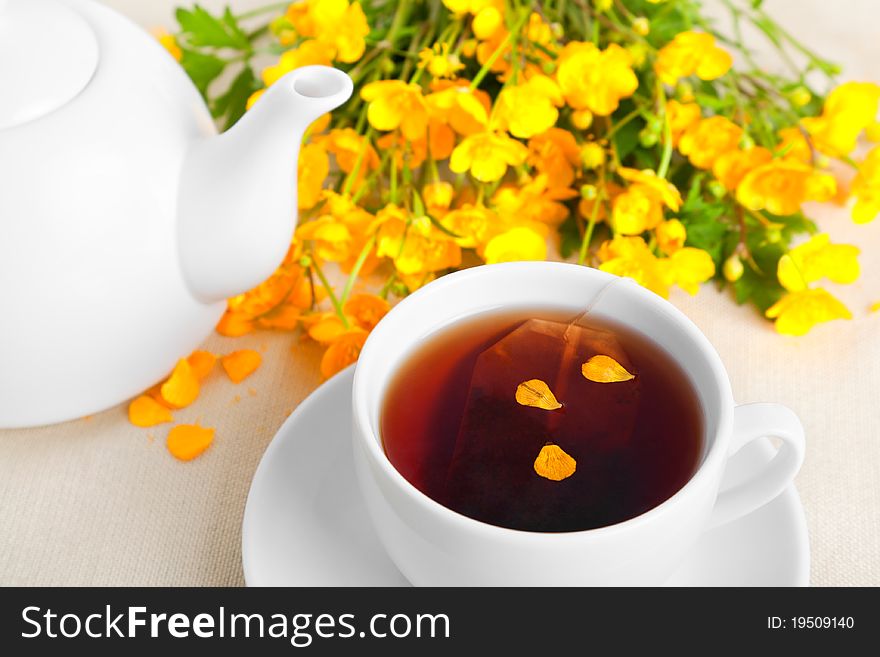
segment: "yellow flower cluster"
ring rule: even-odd
[[[782,334],[803,334],[817,323],[852,315],[819,281],[848,284],[858,277],[857,249],[820,234],[793,249],[787,247],[807,201],[841,200],[841,189],[828,164],[835,157],[858,167],[850,188],[855,222],[866,223],[880,213],[880,145],[857,163],[849,158],[862,134],[880,141],[880,86],[850,81],[830,91],[821,109],[805,84],[772,90],[768,77],[732,74],[731,42],[694,29],[666,37],[655,31],[652,15],[685,9],[645,6],[640,16],[625,3],[590,2],[591,30],[583,30],[571,17],[496,0],[442,0],[375,5],[367,0],[305,0],[291,4],[269,27],[284,52],[260,74],[264,88],[298,67],[316,64],[341,66],[353,76],[357,92],[349,106],[316,121],[306,133],[298,162],[300,223],[288,258],[270,282],[232,301],[219,330],[230,336],[256,329],[305,327],[308,335],[329,348],[321,370],[328,376],[355,359],[371,326],[388,308],[387,297],[405,295],[450,270],[481,263],[544,259],[569,253],[582,264],[633,279],[665,298],[675,286],[692,295],[712,277],[737,287],[737,297],[747,298],[760,280],[770,289],[761,308]],[[327,280],[327,262],[350,276],[340,295]],[[368,279],[378,295],[351,295],[358,278]],[[760,110],[784,98],[791,105],[775,114]],[[180,58],[175,40],[163,34],[162,43]],[[422,8],[422,23],[412,24],[412,12]],[[260,90],[247,103],[259,102]]]

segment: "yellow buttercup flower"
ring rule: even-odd
[[[793,249],[779,260],[777,274],[780,284],[787,290],[795,292],[807,289],[809,284],[825,278],[840,284],[849,284],[855,282],[860,274],[860,267],[857,259],[860,252],[857,247],[846,244],[831,244],[829,234],[822,233],[816,235],[806,242]]]
[[[434,92],[425,97],[425,102],[432,117],[447,123],[460,135],[465,136],[484,131],[488,125],[491,100],[486,92],[479,90],[470,90],[465,81],[443,81],[442,85],[433,85]]]
[[[673,146],[677,145],[681,137],[685,131],[700,120],[701,116],[700,106],[695,103],[682,103],[674,99],[670,99],[666,105],[666,112],[669,123]]]
[[[547,247],[545,238],[533,229],[519,226],[511,229],[492,238],[485,247],[484,258],[487,264],[504,262],[530,260],[545,260],[547,256]]]
[[[624,235],[639,235],[645,231],[656,227],[663,219],[662,206],[657,197],[649,188],[639,185],[632,185],[614,199],[612,207],[612,217],[615,230]]]
[[[322,194],[323,203],[320,214],[317,218],[299,225],[296,231],[297,241],[313,241],[315,255],[322,260],[340,263],[344,269],[349,267],[357,257],[370,232],[370,228],[375,220],[374,216],[352,202],[350,197],[340,195],[326,189]]]
[[[700,284],[712,278],[716,271],[714,262],[708,252],[692,247],[685,247],[675,251],[669,258],[660,262],[666,264],[669,280],[693,296],[697,293]]]
[[[688,31],[678,34],[658,52],[655,68],[656,73],[665,84],[675,85],[680,78],[696,74],[701,80],[713,80],[725,74],[733,64],[730,54],[715,45],[715,38],[711,34]]]
[[[366,138],[359,134],[352,128],[330,130],[326,135],[320,135],[313,138],[313,143],[322,144],[329,153],[333,154],[340,169],[347,173],[351,173],[359,160],[361,162],[356,179],[358,183],[362,180],[369,171],[378,167],[380,162],[377,152]]]
[[[668,273],[657,257],[653,254],[642,237],[617,237],[602,244],[597,254],[601,263],[598,269],[620,276],[630,278],[646,288],[665,298],[669,295]]]
[[[778,333],[796,336],[805,335],[817,324],[838,319],[852,319],[852,315],[845,305],[824,289],[816,288],[789,293],[768,309],[765,314],[769,319],[775,319],[775,327]]]
[[[365,85],[361,91],[361,98],[369,103],[367,115],[370,124],[378,130],[389,131],[399,128],[406,138],[412,140],[425,138],[428,124],[428,112],[422,92],[421,87],[415,84],[409,84],[399,80],[382,80]]]
[[[663,218],[663,205],[676,212],[681,204],[680,192],[666,180],[658,177],[652,170],[639,170],[622,167],[617,170],[620,177],[632,184],[614,199],[612,216],[615,230],[624,235],[638,235],[659,225]]]
[[[781,158],[772,160],[751,170],[744,176],[736,191],[737,200],[749,209],[757,211],[765,209],[774,214],[781,215],[789,215],[798,211],[802,203],[808,200],[826,201],[833,197],[836,191],[836,182],[831,175],[818,172],[810,166],[799,160],[790,158]]]
[[[299,47],[283,52],[278,61],[275,65],[266,67],[262,72],[261,76],[264,83],[267,87],[273,84],[286,73],[304,66],[313,65],[331,65],[332,51],[325,43],[315,40],[306,40]]]
[[[294,3],[288,9],[287,16],[299,36],[314,37],[332,51],[334,59],[347,63],[355,62],[363,55],[365,48],[365,39],[370,30],[366,17],[359,2],[349,4],[348,0],[305,0],[304,2]]]
[[[802,125],[810,134],[816,150],[833,157],[849,154],[855,147],[858,137],[862,131],[876,121],[878,106],[880,102],[880,86],[872,83],[847,82],[834,89],[828,96],[825,102],[822,115],[818,117],[809,117],[802,120]]]
[[[455,209],[445,214],[442,222],[444,226],[457,235],[454,240],[460,247],[473,248],[484,245],[488,241],[490,232],[499,223],[499,219],[495,212],[481,205],[464,204],[461,208]]]
[[[522,138],[529,138],[545,132],[555,124],[558,117],[558,107],[563,104],[562,94],[556,82],[544,75],[535,75],[522,84],[507,87],[499,94],[494,114],[495,128],[508,131],[514,136]]]
[[[569,42],[560,54],[556,77],[566,101],[574,110],[588,110],[596,115],[607,116],[616,110],[621,99],[631,96],[638,87],[638,80],[632,69],[632,58],[629,52],[616,44],[611,44],[604,50],[599,50],[592,42]]]
[[[551,186],[567,188],[571,186],[576,176],[575,172],[581,162],[581,150],[571,132],[554,127],[530,139],[528,143],[528,152],[527,163],[546,175]],[[604,152],[597,144],[587,144],[599,149],[600,154],[604,157]]]
[[[735,149],[722,154],[715,161],[712,168],[713,173],[717,180],[723,184],[725,188],[731,191],[735,190],[747,173],[772,159],[772,154],[765,147],[755,146],[747,150]]]
[[[303,210],[313,208],[321,197],[323,184],[329,172],[329,160],[325,148],[319,144],[304,144],[300,150],[298,164],[298,188],[297,199],[299,209]]]
[[[377,245],[377,255],[391,258],[397,271],[404,276],[422,275],[460,265],[461,261],[461,253],[460,248],[451,237],[434,227],[428,217],[409,217],[406,210],[390,203],[377,213],[377,219],[380,224]]]
[[[457,54],[450,53],[449,44],[445,43],[439,43],[430,48],[425,48],[419,53],[420,63],[420,67],[427,69],[430,74],[435,78],[453,78],[464,66]]]
[[[564,202],[577,196],[577,191],[568,188],[551,185],[550,175],[540,174],[530,179],[522,179],[513,185],[505,185],[499,188],[492,198],[492,205],[503,218],[510,223],[519,225],[531,223],[538,224],[557,225],[567,217],[569,212]]]
[[[807,139],[802,128],[795,126],[780,130],[778,134],[780,139],[775,152],[787,158],[791,158],[800,160],[806,163],[811,163],[813,158],[813,153],[810,144]]]
[[[481,40],[485,40],[492,39],[499,31],[503,30],[504,21],[503,20],[503,2],[489,2],[479,1],[470,3],[473,7],[471,10],[474,15],[472,23],[472,29],[475,36]]]
[[[526,160],[527,150],[523,144],[502,133],[487,132],[469,135],[453,150],[449,163],[450,169],[456,173],[462,173],[468,171],[478,180],[482,182],[492,182],[498,180],[504,176],[508,166],[519,166]]]
[[[617,170],[618,175],[625,180],[647,189],[668,208],[675,212],[679,210],[682,201],[679,190],[671,183],[664,178],[660,178],[653,170],[648,169],[640,170],[620,166]]]
[[[678,148],[681,153],[687,156],[689,160],[695,167],[703,169],[711,169],[715,161],[723,154],[737,148],[743,134],[743,129],[725,117],[719,116],[714,116],[699,121],[686,130],[679,140]]]
[[[655,256],[642,237],[618,237],[603,243],[599,250],[598,256],[601,262],[600,269],[618,275],[628,277],[661,296],[668,297],[670,285],[676,284],[692,295],[696,293],[700,284],[710,279],[715,273],[715,265],[708,253],[697,248],[685,247],[677,250],[668,258],[661,259]]]
[[[296,238],[300,241],[314,241],[314,252],[320,259],[333,262],[340,262],[350,257],[353,238],[350,231],[346,225],[330,215],[324,215],[316,219],[302,224],[296,229]]]
[[[655,235],[658,247],[665,255],[671,255],[683,247],[687,237],[687,232],[685,226],[676,218],[661,222],[655,229]]]
[[[880,146],[872,149],[860,164],[858,172],[852,182],[851,193],[856,199],[852,212],[853,220],[857,223],[867,223],[874,220],[880,212]]]
[[[427,183],[422,190],[422,198],[425,206],[429,214],[435,218],[440,219],[448,212],[455,194],[455,190],[452,184],[446,181],[438,181],[433,183]]]

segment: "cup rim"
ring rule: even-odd
[[[381,339],[383,319],[373,330],[363,346],[354,375],[352,398],[355,440],[390,483],[427,513],[439,514],[447,521],[468,530],[488,535],[544,542],[565,542],[626,532],[651,522],[671,508],[692,491],[703,486],[712,473],[720,471],[720,462],[728,456],[719,437],[732,434],[734,404],[729,377],[717,351],[698,327],[681,311],[665,299],[632,281],[631,291],[641,297],[640,301],[659,307],[674,318],[709,366],[720,398],[715,435],[710,437],[712,442],[695,472],[681,488],[663,502],[632,518],[601,527],[565,532],[544,532],[509,528],[491,524],[462,514],[431,498],[406,479],[391,462],[382,448],[380,436],[373,429],[365,394],[361,392],[365,385],[364,363],[369,364],[373,345]],[[494,275],[539,267],[561,271],[581,270],[586,275],[604,277],[610,282],[621,277],[586,266],[554,261],[521,261],[478,266],[448,274],[428,284],[402,300],[389,313],[388,317],[398,308],[421,304],[439,290],[490,272]]]

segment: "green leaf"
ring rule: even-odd
[[[182,49],[181,65],[204,97],[207,97],[207,89],[211,82],[221,74],[226,66],[226,62],[222,59],[212,55],[200,53],[189,49]]]
[[[176,17],[187,42],[192,46],[201,47],[231,48],[239,50],[250,50],[250,44],[247,37],[237,24],[228,7],[221,20],[215,17],[197,4],[192,10],[177,8]]]
[[[577,223],[575,215],[571,213],[562,224],[559,225],[558,230],[560,237],[560,253],[562,257],[566,259],[578,251],[580,248],[582,238]]]
[[[224,118],[224,129],[227,129],[237,122],[240,117],[245,113],[247,101],[251,95],[261,87],[261,83],[256,77],[250,66],[245,66],[232,82],[226,92],[214,101],[211,108],[213,116],[218,119]]]
[[[619,158],[622,162],[639,144],[639,132],[645,127],[645,121],[638,119],[634,119],[625,125],[616,132],[612,138]]]
[[[750,235],[748,241],[749,251],[758,268],[757,272],[750,264],[745,263],[745,269],[742,277],[734,284],[735,296],[737,303],[753,302],[763,313],[781,298],[785,291],[778,282],[776,273],[779,260],[786,250],[780,243],[771,243],[763,241],[763,235]]]

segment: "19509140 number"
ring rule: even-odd
[[[767,618],[767,625],[768,629],[852,629],[854,626],[854,618],[851,616],[795,616],[787,618],[783,618],[778,616],[771,616]]]

